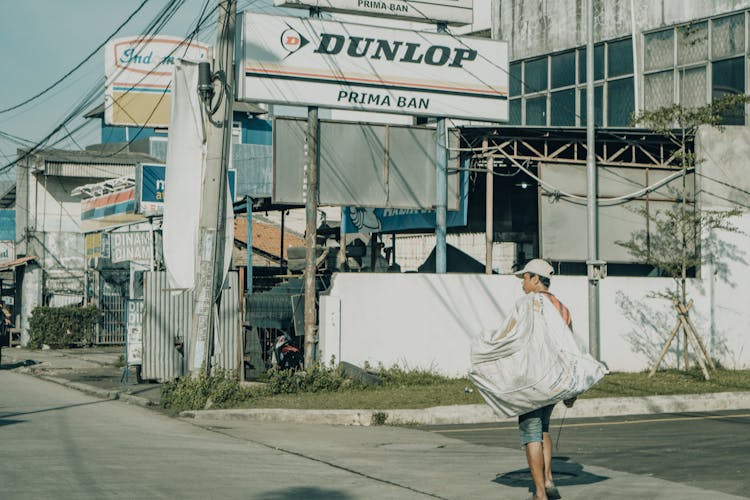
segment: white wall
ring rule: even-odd
[[[361,365],[365,362],[414,368],[430,368],[449,375],[463,375],[470,370],[470,342],[483,328],[496,328],[522,293],[520,281],[512,275],[492,276],[468,274],[336,274],[329,295],[321,297],[320,326],[320,359],[328,363],[332,355],[338,360]],[[642,278],[608,277],[600,284],[600,347],[602,360],[614,371],[641,371],[652,365],[677,319],[671,304],[664,299],[650,298],[649,294],[675,286],[669,278]],[[709,265],[702,270],[702,278],[691,280],[689,295],[695,302],[690,317],[714,356],[727,368],[750,368],[750,337],[746,334],[750,321],[750,309],[740,291],[713,273]],[[588,308],[587,281],[585,277],[560,276],[553,278],[551,289],[571,310],[575,334],[588,346]],[[726,273],[737,284],[750,283],[750,267],[740,259],[730,259]],[[723,242],[736,246],[744,261],[750,262],[750,236],[739,234],[721,236]],[[675,366],[678,343],[673,343],[663,366]],[[746,215],[738,222],[750,235],[750,216]]]
[[[510,43],[510,61],[586,45],[586,1],[579,0],[492,0],[499,3],[500,17],[499,23],[500,39]],[[750,6],[749,0],[594,0],[595,41],[609,40],[630,35],[632,31],[631,8],[634,13],[636,31],[642,32],[694,20],[736,11]]]

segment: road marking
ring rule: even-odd
[[[605,426],[636,424],[643,423],[666,422],[673,422],[697,420],[723,419],[734,418],[743,418],[750,417],[750,413],[746,414],[701,416],[664,418],[658,418],[635,420],[631,420],[612,422],[598,422],[576,423],[568,423],[564,424],[565,428],[580,427]],[[504,427],[490,427],[466,429],[455,429],[437,430],[432,432],[445,433],[474,432],[480,432],[498,430],[517,430],[518,426],[508,426]]]

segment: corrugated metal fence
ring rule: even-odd
[[[173,380],[189,372],[190,348],[190,333],[192,320],[193,300],[191,291],[171,294],[165,272],[150,272],[144,274],[143,347],[143,357],[142,374],[143,378],[161,381]],[[239,283],[237,272],[231,272],[228,277],[229,289],[223,290],[217,331],[214,338],[214,366],[228,370],[237,370],[239,366],[238,348],[241,331],[241,307],[238,295]],[[176,347],[176,342],[182,342],[184,352],[180,353]]]

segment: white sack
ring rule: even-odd
[[[473,342],[471,355],[472,367],[471,378],[490,407],[499,415],[509,417],[525,413],[562,400],[576,396],[591,387],[607,373],[606,367],[581,349],[570,329],[564,322],[559,312],[544,294],[530,293],[516,302],[514,310],[498,330],[486,331]]]

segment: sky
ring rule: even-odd
[[[144,0],[0,0],[0,59],[3,64],[0,82],[0,110],[13,106],[45,89],[81,62],[117,29],[139,6]],[[104,49],[102,48],[85,64],[47,94],[16,110],[0,114],[0,168],[14,160],[19,144],[7,138],[7,134],[35,143],[48,135],[97,83],[104,83]],[[218,0],[185,0],[183,5],[168,24],[161,30],[160,34],[184,37],[193,28],[205,2],[209,1],[209,10],[216,6]],[[115,37],[134,36],[140,34],[161,9],[168,4],[168,0],[150,0]],[[74,149],[99,142],[100,132],[98,120],[87,120],[93,122],[58,144],[57,148]],[[250,9],[265,12],[271,11],[271,0],[238,0],[238,10]],[[207,28],[198,35],[198,40],[213,46],[216,34],[215,13]],[[86,121],[80,118],[70,123],[67,129],[72,130]],[[102,96],[89,110],[103,102]],[[64,130],[57,138],[66,136]]]
[[[2,64],[0,84],[0,181],[5,180],[14,172],[4,167],[14,162],[18,147],[32,146],[51,133],[94,87],[104,88],[104,48],[96,50],[132,14],[137,10],[144,0],[0,0],[0,60]],[[50,142],[60,141],[53,147],[64,149],[83,149],[88,145],[100,142],[100,121],[79,117],[54,136]],[[218,4],[218,0],[181,0],[182,6],[159,34],[184,37],[193,29],[206,2],[210,11]],[[145,5],[114,37],[138,36],[171,0],[146,0]],[[307,14],[304,10],[273,7],[273,0],[237,0],[237,10],[299,16]],[[16,110],[1,112],[22,102],[47,88],[93,53],[93,57],[50,91]],[[209,45],[214,45],[216,36],[216,12],[196,39]],[[104,102],[102,93],[81,115]]]

